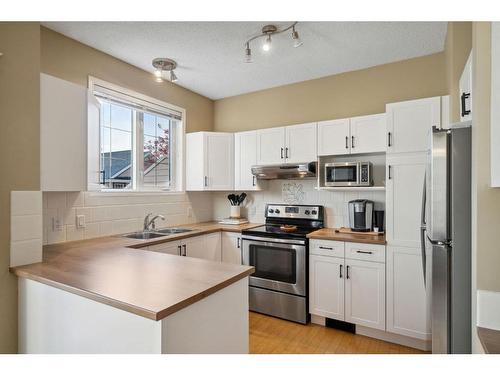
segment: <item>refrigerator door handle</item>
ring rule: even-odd
[[[425,241],[426,241],[425,237],[426,227],[426,171],[424,174],[423,191],[422,197],[421,220],[420,233],[421,245],[421,249],[422,263],[423,273],[424,285],[426,285],[426,245]]]

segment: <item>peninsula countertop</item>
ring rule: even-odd
[[[44,246],[43,262],[24,266],[15,267],[10,270],[17,276],[37,281],[153,320],[160,320],[253,273],[254,267],[215,262],[199,259],[139,250],[140,247],[221,231],[240,232],[244,229],[258,226],[263,224],[223,225],[213,222],[185,225],[177,227],[192,229],[192,231],[148,240],[131,239],[118,236],[91,239]]]

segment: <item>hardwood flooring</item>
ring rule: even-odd
[[[339,354],[425,354],[425,352],[415,349],[359,335],[352,334],[347,332],[314,324],[303,325],[272,317],[256,313],[250,311],[250,354],[318,354],[322,353]]]

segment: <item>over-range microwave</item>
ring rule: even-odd
[[[373,185],[372,171],[373,167],[371,162],[359,161],[357,162],[342,162],[326,163],[324,167],[325,182],[325,186],[329,187],[340,186],[369,186]]]

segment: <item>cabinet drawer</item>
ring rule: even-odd
[[[344,242],[340,241],[320,240],[310,240],[310,254],[337,257],[344,258]]]
[[[385,245],[378,245],[358,243],[346,242],[345,245],[345,255],[346,259],[354,259],[385,263]]]

